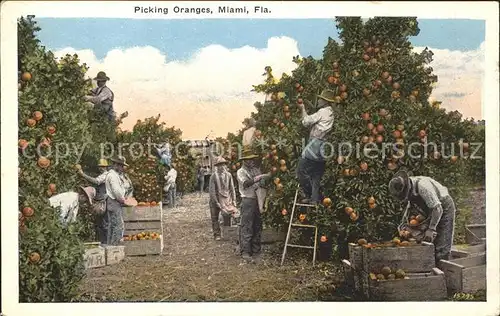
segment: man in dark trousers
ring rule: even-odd
[[[85,100],[91,102],[96,106],[101,108],[107,115],[109,120],[116,120],[116,114],[113,107],[114,95],[110,88],[105,83],[111,79],[101,70],[94,79],[97,83],[97,87],[91,90],[91,95],[85,96]]]
[[[454,231],[454,223],[456,208],[453,200],[449,193],[447,188],[432,178],[424,176],[415,176],[410,177],[406,171],[400,169],[389,182],[389,192],[396,198],[401,201],[407,202],[406,210],[404,215],[402,229],[407,223],[407,213],[410,208],[418,211],[419,215],[423,215],[423,220],[418,227],[412,227],[412,231],[421,230],[421,240],[434,243],[435,247],[435,258],[437,263],[441,260],[449,260],[451,253]]]
[[[261,182],[270,178],[270,174],[262,174],[258,164],[259,156],[252,153],[249,149],[245,149],[241,158],[243,165],[237,172],[237,178],[241,200],[240,235],[240,250],[242,258],[247,262],[258,261],[261,249],[261,243],[262,223],[260,211],[256,192]]]
[[[324,156],[322,152],[326,136],[333,126],[334,116],[332,106],[336,94],[330,90],[324,90],[319,97],[317,104],[320,109],[315,113],[308,115],[303,103],[298,104],[302,114],[302,124],[306,127],[311,127],[308,143],[303,151],[298,163],[297,172],[297,176],[305,198],[301,202],[307,204],[316,204],[321,201],[320,190],[321,179],[324,174],[326,164]]]

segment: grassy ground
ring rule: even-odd
[[[343,270],[337,262],[320,263],[314,268],[310,264],[311,252],[292,249],[285,265],[280,267],[282,244],[264,245],[262,262],[258,264],[243,264],[234,252],[235,245],[230,242],[215,242],[212,237],[207,196],[200,197],[194,194],[184,196],[178,208],[165,212],[165,248],[162,256],[128,257],[117,265],[89,270],[83,286],[80,301],[273,301],[341,301],[352,300],[343,287]],[[456,223],[456,241],[462,241],[466,223],[481,223],[484,219],[484,190],[473,190],[468,198],[456,206],[459,210]],[[470,297],[458,297],[449,299],[470,301]],[[473,299],[482,299],[481,293]]]

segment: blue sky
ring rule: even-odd
[[[334,21],[330,19],[281,20],[277,19],[237,19],[203,20],[199,19],[187,20],[150,20],[128,19],[99,19],[41,18],[37,20],[42,29],[38,36],[47,48],[55,50],[67,47],[78,49],[92,49],[99,59],[103,58],[107,52],[115,48],[124,48],[136,46],[154,46],[167,55],[169,60],[185,60],[200,48],[213,44],[219,44],[229,48],[236,48],[247,45],[257,48],[266,48],[268,38],[276,36],[287,36],[296,40],[301,55],[319,57],[328,37],[338,39]],[[411,40],[414,46],[428,46],[433,48],[465,51],[477,49],[485,37],[485,23],[481,20],[420,20],[419,25],[421,31],[419,35]]]
[[[262,101],[262,96],[251,92],[252,85],[262,82],[262,73],[265,66],[272,66],[275,74],[290,73],[296,66],[291,59],[295,55],[320,57],[329,36],[338,40],[334,19],[196,19],[186,20],[150,19],[99,19],[95,18],[79,19],[41,18],[37,20],[41,28],[38,37],[44,45],[58,56],[75,53],[89,66],[88,77],[103,69],[111,79],[109,85],[115,94],[115,110],[120,113],[127,111],[130,116],[122,123],[125,129],[131,128],[136,120],[160,114],[167,124],[179,127],[187,139],[205,137],[212,130],[216,136],[224,136],[239,129],[243,119],[251,112],[255,101]],[[481,101],[485,27],[484,21],[466,20],[419,20],[420,34],[411,39],[415,47],[429,47],[434,53],[432,66],[440,81],[431,96],[443,102],[447,109],[460,111],[467,117],[481,118]],[[225,75],[218,76],[222,68]]]

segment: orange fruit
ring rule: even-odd
[[[369,197],[367,201],[368,201],[368,204],[374,204],[376,201],[374,197],[372,196],[370,197]]]
[[[450,159],[451,162],[453,163],[457,161],[458,159],[458,157],[456,156],[452,156]]]
[[[21,78],[22,81],[29,81],[33,78],[32,77],[31,73],[27,72],[23,72],[25,73],[22,73]]]
[[[326,197],[328,198],[324,198],[323,201],[323,205],[326,207],[331,206],[332,202],[330,198]]]
[[[29,257],[29,261],[32,263],[37,263],[39,262],[41,258],[39,253],[36,252],[32,252]]]
[[[300,214],[299,216],[299,220],[302,221],[304,221],[306,219],[306,215],[304,214]]]
[[[42,112],[38,111],[34,111],[36,112],[33,112],[33,117],[36,121],[40,121],[43,117],[43,116]]]
[[[285,209],[284,208],[281,212],[282,215],[285,216],[287,215],[287,210]]]
[[[362,162],[360,165],[360,169],[363,171],[367,171],[368,167],[368,164],[366,162]]]
[[[426,219],[425,216],[424,216],[420,214],[418,215],[417,215],[415,219],[420,223],[424,221]]]
[[[282,172],[286,172],[288,170],[286,165],[282,165],[281,167],[280,165],[280,171]]]
[[[374,203],[370,204],[369,203],[369,208],[372,209],[376,208],[377,205]]]
[[[416,226],[420,223],[415,219],[411,219],[413,220],[410,220],[409,224],[411,225],[409,226]]]
[[[281,164],[279,165],[285,165],[286,163],[287,162],[283,159],[281,159],[279,163]]]
[[[48,133],[52,135],[55,134],[56,130],[55,126],[51,125],[47,127],[47,129]]]
[[[56,185],[52,183],[50,184],[49,185],[49,189],[51,192],[55,192],[56,190]]]
[[[26,124],[30,127],[34,127],[36,124],[36,120],[29,118],[31,119],[27,119],[26,122]]]
[[[363,246],[361,245],[365,245],[367,244],[367,240],[363,238],[362,238],[358,240],[358,245]]]
[[[40,168],[48,168],[50,165],[50,160],[45,157],[41,157],[39,158],[37,163]]]
[[[345,210],[345,212],[349,215],[353,213],[355,211],[350,207],[346,207]]]
[[[33,216],[34,212],[34,210],[30,207],[24,207],[22,211],[23,216],[25,217],[29,217]]]
[[[349,215],[351,220],[354,221],[356,221],[358,219],[358,215],[354,212]]]
[[[327,241],[327,237],[323,235],[322,237],[321,235],[320,241],[324,243],[325,242]]]
[[[28,147],[29,144],[27,140],[23,139],[20,139],[18,142],[18,144],[19,148],[23,150]]]
[[[418,135],[422,138],[426,136],[426,131],[424,130],[420,130]]]
[[[276,185],[280,184],[280,178],[275,178],[274,181],[275,186]]]
[[[283,186],[280,182],[276,187],[276,190],[279,191],[283,190]]]

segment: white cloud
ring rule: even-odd
[[[478,49],[469,51],[452,51],[445,49],[434,49],[430,48],[434,54],[431,65],[434,69],[434,73],[438,76],[438,82],[432,94],[433,99],[443,101],[442,106],[449,110],[457,110],[461,112],[464,117],[473,117],[477,119],[483,118],[482,103],[482,99],[484,68],[484,60],[485,44],[483,42]],[[416,46],[415,51],[420,52],[424,48]]]
[[[67,47],[54,53],[58,57],[71,53],[77,53],[82,61],[90,67],[88,75],[94,77],[98,71],[104,70],[111,79],[109,85],[115,94],[115,111],[120,112],[129,111],[129,117],[124,122],[124,128],[129,129],[139,119],[160,114],[166,123],[181,128],[185,139],[205,137],[211,130],[214,136],[224,136],[230,131],[237,131],[241,126],[241,121],[254,109],[253,103],[264,98],[251,92],[252,85],[263,81],[264,66],[271,65],[276,76],[284,72],[289,73],[296,65],[291,61],[292,56],[300,55],[296,41],[287,37],[269,38],[267,48],[259,49],[248,46],[233,49],[229,49],[219,45],[212,45],[202,48],[187,61],[169,60],[167,56],[152,46],[110,50],[102,60],[98,60],[91,50],[75,50]],[[432,97],[444,101],[443,106],[461,111],[466,116],[481,118],[481,93],[484,52],[484,44],[477,50],[465,52],[433,49],[434,54],[433,68],[440,79]],[[458,98],[452,97],[455,93],[463,96]]]

